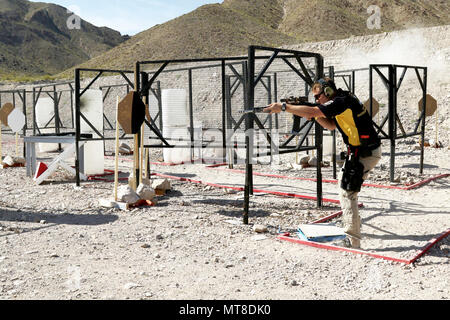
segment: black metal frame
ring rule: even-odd
[[[423,174],[424,150],[425,126],[426,114],[427,79],[427,67],[399,65],[383,64],[371,64],[369,74],[370,81],[369,89],[370,112],[372,115],[373,103],[373,75],[374,71],[379,75],[388,92],[388,113],[379,126],[373,122],[378,134],[383,134],[379,137],[382,139],[388,139],[390,142],[390,181],[394,181],[395,158],[396,152],[395,153],[396,140],[407,138],[412,136],[421,135],[422,140],[420,158],[420,174]],[[406,73],[410,69],[414,69],[423,94],[423,105],[422,112],[417,122],[413,132],[406,133],[403,128],[397,112],[397,101],[398,93]],[[388,68],[388,75],[387,77],[379,70],[382,68]],[[397,135],[397,123],[402,130],[402,135]],[[404,68],[399,79],[397,78],[399,68]],[[388,123],[388,132],[383,131],[383,127]],[[421,77],[420,71],[424,72]],[[422,126],[419,132],[419,126]]]
[[[333,141],[332,161],[333,165],[333,178],[336,179],[337,177],[337,166],[336,159],[337,161],[336,152],[336,130],[332,130],[331,134]],[[273,72],[274,86],[273,84],[275,101],[278,101],[278,74],[286,72],[294,72],[291,70],[286,71],[277,71]],[[323,67],[324,73],[323,77],[327,76],[334,80],[335,76],[335,70],[334,66]],[[312,84],[305,81],[304,92],[304,96],[309,96],[312,88]],[[303,71],[307,70],[308,74],[314,78],[314,70],[307,68],[307,69],[303,69]],[[276,114],[275,120],[275,124],[276,128],[279,128],[278,123],[278,114]],[[295,136],[294,134],[288,139],[292,140]],[[307,139],[305,143],[308,143]],[[302,128],[304,128],[304,124]],[[307,153],[309,152],[307,149]],[[354,84],[353,87],[354,89]],[[291,134],[293,133],[288,133]]]
[[[146,102],[147,98],[148,90],[156,79],[165,69],[171,63],[182,63],[221,61],[222,95],[222,146],[225,151],[227,147],[227,132],[226,105],[226,61],[241,61],[247,59],[247,67],[244,66],[245,86],[245,96],[244,100],[246,102],[244,114],[235,127],[239,127],[244,120],[246,132],[253,132],[255,122],[260,129],[264,131],[272,151],[273,144],[270,136],[265,130],[264,126],[255,115],[254,110],[255,88],[256,84],[260,81],[269,67],[275,59],[282,59],[299,77],[312,86],[315,80],[323,77],[323,57],[319,54],[257,46],[249,46],[249,57],[238,57],[199,59],[162,60],[154,61],[138,61],[135,65],[135,89]],[[246,136],[246,170],[244,204],[244,223],[248,224],[249,202],[249,196],[253,187],[253,180],[252,163],[253,155],[252,148],[254,135],[251,134]],[[323,128],[317,123],[311,121],[310,130],[315,123],[316,141],[314,146],[306,147],[302,147],[303,140],[296,147],[282,146],[287,150],[275,151],[278,153],[290,153],[305,150],[317,150],[318,163],[322,163],[322,140]],[[322,207],[322,188],[321,165],[317,166],[317,206]],[[158,70],[154,72],[151,78],[137,76],[141,73],[141,66],[150,64],[159,66]],[[315,66],[315,79],[313,80],[301,58],[314,58],[316,63]],[[268,59],[259,74],[255,74],[255,61],[258,59]],[[256,56],[256,50],[268,51],[272,52],[272,56]],[[160,137],[164,144],[155,146],[148,146],[144,145],[144,147],[160,147],[165,148],[175,147],[168,144],[166,140]],[[295,67],[287,58],[295,58],[299,64],[299,67]],[[190,97],[192,97],[192,87],[189,85]],[[139,178],[139,172],[137,171],[135,176]],[[191,70],[189,74],[189,79],[191,79]],[[250,137],[252,141],[250,145]]]
[[[234,149],[240,148],[231,141],[231,140],[236,131],[240,129],[243,123],[244,118],[242,115],[237,122],[233,115],[232,98],[238,88],[242,85],[243,91],[243,109],[238,111],[241,115],[247,104],[246,95],[246,77],[242,75],[227,75],[225,81],[225,91],[227,127],[227,153],[231,156],[228,159],[228,164],[231,169],[238,159],[231,155],[228,151],[233,150],[232,154],[235,155]],[[263,76],[260,82],[266,91],[267,93],[267,104],[273,103],[272,90],[272,76]],[[264,127],[268,121],[270,127],[265,129],[271,132],[273,128],[273,114],[261,114],[260,112],[259,116],[267,116],[264,120],[259,120]],[[278,114],[275,114],[275,129],[278,130]],[[245,73],[247,63],[245,62],[242,66]],[[236,78],[232,83],[231,78]],[[262,80],[266,78],[266,83]],[[271,160],[272,162],[272,155],[270,155]]]
[[[16,106],[16,94],[17,94],[22,102],[22,111],[25,117],[25,124],[22,130],[22,133],[25,138],[28,127],[28,120],[26,107],[27,101],[26,96],[28,92],[24,89],[20,89],[18,90],[6,90],[0,91],[0,107],[2,107],[2,94],[12,94],[12,103],[15,108]],[[23,154],[25,157],[26,153],[26,148],[24,143],[23,150]],[[8,129],[4,131],[7,133],[13,133],[11,129]],[[2,130],[2,135],[3,133],[3,126],[0,125],[0,130]]]
[[[107,140],[83,115],[80,111],[80,99],[84,92],[89,89],[98,78],[105,73],[119,73],[126,81],[144,100],[144,104],[148,104],[149,90],[166,67],[170,64],[205,62],[220,62],[221,71],[222,93],[222,148],[226,151],[227,141],[226,96],[226,67],[232,64],[226,62],[238,62],[243,63],[245,92],[245,109],[241,121],[245,121],[245,126],[247,133],[254,129],[256,123],[259,128],[264,131],[270,146],[273,146],[270,135],[265,130],[264,126],[254,114],[255,85],[260,81],[271,64],[276,59],[281,59],[301,78],[311,86],[315,80],[323,77],[323,57],[319,54],[257,46],[249,46],[249,57],[237,57],[194,59],[160,60],[156,61],[140,61],[136,62],[134,71],[95,69],[75,69],[75,98],[76,160],[76,184],[80,186],[79,149],[79,141]],[[308,123],[309,129],[307,135],[315,123],[315,145],[306,147],[301,146],[305,139],[299,142],[296,147],[288,146],[289,141],[282,146],[274,151],[280,154],[296,152],[306,150],[317,150],[318,163],[322,163],[322,148],[323,128],[313,121]],[[253,189],[252,168],[253,151],[250,144],[250,138],[254,138],[252,134],[246,136],[246,170],[244,204],[244,223],[248,224],[249,202],[249,196]],[[192,147],[192,144],[188,146],[175,146],[169,144],[155,124],[144,119],[145,122],[161,141],[161,145],[143,145],[144,148],[156,147],[165,148],[183,148]],[[80,132],[80,125],[81,117],[101,138],[82,138]],[[317,206],[322,207],[322,182],[321,167],[320,164],[317,168]],[[94,72],[98,73],[82,91],[80,81],[80,72]],[[303,63],[301,58],[315,58],[315,75],[313,79]],[[194,68],[186,68],[189,73],[190,108],[192,113],[192,72]],[[255,62],[259,59],[268,59],[260,72],[255,75]],[[141,72],[142,65],[158,65],[157,71],[152,73]],[[256,50],[273,52],[271,56],[256,56]],[[287,58],[295,58],[300,65],[296,68]],[[134,73],[134,83],[127,77],[126,73]],[[139,168],[136,171],[137,185],[140,175]],[[191,115],[191,128],[193,128],[193,120]],[[140,137],[136,140],[140,145]],[[236,71],[232,66],[233,73]]]
[[[245,60],[245,57],[228,57],[226,58],[182,59],[176,60],[150,61],[137,62],[135,67],[140,69],[140,65],[145,65],[152,64],[161,65],[157,71],[148,73],[146,78],[142,78],[142,85],[144,89],[140,94],[141,96],[145,98],[147,93],[145,91],[147,87],[153,85],[153,83],[158,83],[157,78],[161,73],[177,72],[182,71],[188,71],[189,109],[189,126],[193,129],[193,101],[192,97],[193,83],[193,70],[221,67],[221,71],[222,75],[221,79],[222,85],[222,93],[225,91],[225,84],[226,70],[227,66],[237,77],[242,77],[234,67],[234,64],[241,64],[244,62],[231,62]],[[222,124],[221,128],[222,136],[222,147],[226,146],[226,103],[224,95],[222,95]],[[194,63],[196,62],[220,62],[220,64],[179,68],[166,70],[166,67],[171,64]],[[143,146],[146,147],[155,147],[170,148],[175,147],[184,148],[187,146],[171,146],[165,141],[171,139],[161,139],[158,135],[158,137],[165,145],[157,145]],[[159,113],[160,123],[159,130],[163,130],[161,102],[161,98],[157,97],[159,105]],[[191,148],[194,148],[194,133],[191,129],[190,136]],[[160,85],[158,90],[161,91]]]
[[[61,134],[61,129],[65,128],[60,118],[59,113],[60,103],[63,92],[70,92],[71,114],[71,129],[74,129],[73,99],[74,88],[73,85],[73,81],[69,82],[64,82],[42,85],[33,87],[33,128],[33,135],[41,134],[40,129],[55,129],[55,134]],[[40,128],[39,127],[36,121],[36,106],[39,99],[42,93],[46,93],[54,102],[54,116],[44,127]],[[57,90],[57,88],[63,86],[69,86],[69,89]],[[56,126],[53,127],[48,127],[53,120]],[[53,88],[53,90],[42,90],[47,88]]]
[[[162,72],[171,72],[185,70],[189,71],[190,83],[192,89],[192,70],[201,68],[214,67],[218,65],[210,66],[193,67],[165,71],[161,68],[153,74],[139,71],[98,69],[91,69],[81,68],[75,69],[75,121],[77,150],[80,141],[85,141],[112,140],[115,138],[107,138],[96,129],[80,111],[80,99],[84,92],[90,88],[97,80],[101,76],[105,74],[120,74],[126,80],[126,84],[103,86],[100,88],[108,88],[116,86],[131,86],[135,91],[139,91],[140,96],[144,98],[146,103],[148,102],[149,91],[152,91],[159,101],[159,115],[160,123],[159,127],[152,118],[149,122],[146,118],[144,121],[162,143],[162,145],[153,146],[151,145],[144,145],[144,147],[179,148],[186,148],[186,146],[175,146],[169,144],[170,139],[164,138],[161,132],[162,127],[161,102],[160,94],[161,90],[159,81],[156,81],[157,76]],[[99,136],[99,138],[88,138],[80,136],[80,126],[81,117]],[[82,91],[81,87],[81,72],[94,73],[98,73]],[[190,60],[168,60],[164,67],[170,63],[194,62],[201,61],[216,61],[219,59],[194,59]],[[78,153],[75,165],[77,169],[76,180],[77,185],[80,186]],[[232,60],[242,60],[246,58],[226,58],[220,59],[221,61]],[[134,83],[125,75],[128,74],[134,74]],[[135,65],[146,64],[146,62],[140,62]],[[189,105],[192,110],[192,97]],[[125,132],[120,139],[126,138]],[[156,89],[151,86],[156,83]],[[138,141],[140,148],[140,135]],[[139,172],[135,175],[139,178]],[[106,95],[102,96],[105,100]],[[142,85],[143,89],[139,90]],[[191,115],[191,122],[193,121]],[[159,64],[160,62],[154,62]],[[126,139],[132,139],[131,137]]]
[[[75,98],[75,135],[76,157],[75,161],[76,173],[76,185],[80,187],[80,160],[79,162],[80,152],[79,147],[80,141],[100,141],[113,140],[116,138],[108,138],[98,131],[82,113],[80,110],[80,101],[81,97],[102,75],[107,74],[120,74],[129,85],[133,87],[134,83],[125,75],[128,74],[134,74],[134,71],[119,70],[97,69],[78,68],[74,70],[75,76],[75,88],[74,92]],[[81,118],[89,125],[100,138],[90,138],[81,135]],[[81,72],[90,72],[88,73],[96,72],[97,74],[90,82],[87,86],[82,89],[81,86]]]
[[[100,88],[110,88],[116,86],[131,86],[135,91],[139,91],[140,96],[144,98],[146,103],[148,102],[149,91],[152,91],[159,101],[159,114],[160,122],[159,129],[153,118],[149,122],[146,118],[144,121],[162,143],[162,145],[153,146],[149,145],[144,145],[144,147],[179,148],[184,148],[187,146],[178,146],[170,145],[166,138],[164,138],[161,132],[162,126],[161,103],[160,94],[161,90],[159,81],[156,81],[157,76],[162,72],[164,68],[160,68],[156,73],[149,73],[137,71],[121,70],[95,69],[90,69],[80,68],[75,70],[75,110],[76,134],[77,151],[79,141],[85,141],[112,140],[115,138],[107,138],[96,129],[83,115],[80,111],[80,99],[84,92],[90,88],[97,80],[101,76],[108,73],[120,74],[126,80],[126,84],[106,86]],[[79,128],[80,122],[81,117],[99,136],[99,138],[91,138],[81,137]],[[98,73],[85,88],[81,90],[81,72]],[[170,60],[164,63],[164,67],[170,63],[192,62],[203,61],[217,61],[217,59],[194,59],[192,60]],[[170,72],[177,71],[188,70],[190,78],[190,86],[192,89],[192,70],[205,67],[194,67],[165,71]],[[79,163],[77,159],[76,163],[77,173],[77,185],[80,186],[79,171]],[[134,83],[125,75],[128,74],[134,74]],[[222,61],[231,60],[243,60],[243,58],[226,58]],[[146,62],[139,62],[135,65],[146,64]],[[158,85],[156,89],[151,86],[154,84]],[[125,132],[120,139],[126,138]],[[192,97],[189,105],[192,107]],[[137,172],[136,177],[139,177],[139,172]],[[140,136],[138,142],[140,148]],[[107,93],[103,97],[105,100]],[[142,85],[143,89],[139,90]],[[152,76],[150,80],[148,76]],[[191,115],[191,123],[193,122]],[[159,64],[160,62],[154,62]]]
[[[162,130],[162,119],[161,92],[160,82],[156,80],[156,88],[150,88],[150,90],[154,95],[158,101],[158,112],[153,120],[156,125],[159,118],[160,125],[159,129]],[[99,88],[103,93],[103,102],[105,102],[111,92],[111,88],[126,88],[126,92],[127,94],[133,89],[128,82],[124,84],[107,85],[101,86]],[[115,126],[113,126],[112,121],[108,118],[106,114],[103,114],[104,123],[103,130],[116,130]],[[108,126],[110,127],[106,127],[106,123]],[[102,90],[106,89],[106,91]]]
[[[312,86],[315,80],[322,78],[324,73],[324,66],[323,57],[319,54],[283,49],[259,46],[250,46],[248,50],[247,100],[244,117],[245,117],[245,122],[246,136],[246,167],[244,199],[244,211],[243,218],[244,224],[248,224],[250,195],[253,193],[253,149],[254,141],[253,130],[256,124],[261,130],[265,131],[264,127],[260,122],[254,112],[255,96],[255,87],[262,78],[272,63],[277,59],[281,59],[305,82]],[[322,126],[314,121],[310,121],[305,124],[310,126],[305,135],[294,148],[288,148],[287,143],[279,147],[287,150],[276,150],[277,154],[291,153],[306,150],[317,150],[317,160],[318,164],[322,164],[322,154],[323,130]],[[322,208],[322,180],[321,165],[317,165],[317,206]],[[257,56],[257,51],[271,52],[272,53],[268,58],[262,68],[257,73],[255,60],[263,57]],[[302,145],[306,137],[315,123],[315,145],[310,147],[303,147]],[[315,58],[315,75],[314,80],[311,76],[301,58]],[[271,155],[273,143],[269,133],[265,132],[266,137],[268,142],[271,147]],[[295,58],[300,68],[294,66],[287,58]],[[296,137],[295,133],[291,138]]]
[[[358,69],[344,70],[334,71],[334,79],[339,78],[343,80],[346,87],[348,91],[349,91],[353,94],[355,94],[356,82],[356,72],[358,71],[369,70],[369,68],[360,68],[362,69]]]
[[[8,90],[0,91],[0,106],[1,108],[3,104],[2,101],[2,95],[5,94],[12,94],[12,103],[15,108],[16,106],[16,94],[17,94],[22,102],[22,112],[24,113],[25,117],[25,125],[23,129],[22,129],[24,137],[25,135],[26,137],[27,124],[26,99],[26,95],[28,92],[24,89],[21,89],[17,90]],[[9,129],[8,129],[4,131],[7,132],[13,131]],[[3,133],[3,131],[2,127],[0,129]]]
[[[136,76],[135,79],[140,81],[134,86],[138,89],[140,96],[144,98],[144,102],[148,102],[148,90],[157,80],[158,76],[162,73],[184,71],[188,72],[189,109],[190,121],[189,119],[190,135],[190,144],[185,146],[181,145],[173,145],[169,143],[171,139],[167,137],[165,138],[159,129],[163,129],[162,116],[160,112],[160,126],[158,129],[152,118],[152,123],[147,123],[147,125],[153,125],[155,130],[153,130],[157,137],[152,139],[158,139],[163,143],[156,145],[144,145],[143,148],[191,148],[191,162],[194,148],[199,147],[194,145],[194,141],[193,102],[192,92],[193,88],[193,70],[200,69],[221,67],[222,99],[222,123],[221,127],[222,137],[222,143],[220,146],[206,145],[201,145],[202,149],[211,148],[222,148],[226,151],[226,117],[224,89],[225,85],[226,67],[230,68],[234,74],[239,75],[233,65],[238,61],[243,61],[246,57],[228,57],[225,58],[184,59],[151,61],[137,61],[135,67],[135,74],[140,72],[141,66],[146,65],[156,65],[160,67],[156,71],[149,73],[142,73],[145,75],[139,79]],[[194,63],[199,62],[220,62],[220,64],[201,66],[188,67],[166,70],[167,66],[171,64]],[[159,107],[161,112],[161,101],[159,101]],[[139,177],[139,172],[136,172],[136,176]],[[226,156],[225,154],[223,161],[225,161]]]

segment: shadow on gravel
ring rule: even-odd
[[[422,216],[427,217],[435,215],[446,215],[450,214],[450,212],[443,207],[425,206],[421,204],[411,202],[401,201],[388,201],[389,205],[389,208],[383,208],[378,212],[369,216],[362,218],[362,222],[365,223],[374,219],[378,218],[382,218],[382,216],[393,216],[398,217],[400,223],[402,222],[401,219],[407,219],[412,216],[417,217]],[[381,202],[384,199],[380,199]]]
[[[376,247],[364,247],[365,250],[373,250],[379,252],[387,251],[398,252],[404,252],[409,251],[422,250],[424,246],[423,244],[426,243],[432,239],[437,236],[437,234],[413,235],[401,235],[392,233],[388,234],[378,235],[363,233],[363,239],[376,239],[385,241],[406,240],[413,241],[420,244],[418,245],[413,244],[409,245],[401,246],[388,246],[384,248]]]
[[[437,181],[437,180],[432,183],[434,183],[433,188],[436,189],[450,189],[450,182],[448,181]]]
[[[198,176],[196,174],[182,173],[176,173],[170,172],[164,171],[166,172],[162,172],[164,173],[162,174],[169,175],[181,178],[194,178]]]
[[[117,220],[119,216],[113,215],[91,214],[58,214],[42,212],[37,213],[4,209],[0,209],[0,221],[15,222],[20,222],[39,223],[44,219],[46,224],[55,224],[78,225],[91,226],[107,224]]]
[[[216,212],[216,213],[224,216],[233,217],[237,217],[241,218],[243,215],[243,210],[225,210],[223,209]],[[264,210],[252,210],[251,215],[250,213],[250,218],[261,217],[268,217],[273,212],[269,212]]]
[[[395,252],[400,253],[405,252],[420,252],[429,241],[441,235],[432,231],[426,232],[427,224],[443,222],[443,231],[445,227],[446,216],[450,213],[441,207],[426,207],[416,203],[401,201],[389,201],[390,207],[362,219],[363,227],[366,231],[363,235],[363,239],[370,240],[365,243],[371,240],[378,240],[376,245],[364,247],[364,250],[372,250],[378,252]],[[420,224],[424,232],[420,234],[411,234],[407,232],[409,223]],[[384,223],[382,228],[379,225],[379,221],[383,221],[383,217],[395,217],[397,220],[396,225],[391,227],[389,223]],[[435,256],[441,257],[446,255],[436,251]],[[370,233],[370,228],[377,232]],[[415,222],[407,221],[413,218]],[[405,223],[405,227],[400,226]]]
[[[420,168],[420,164],[412,163],[414,164],[407,164],[402,166],[402,168],[411,168],[418,169]],[[439,168],[439,166],[427,164],[424,164],[423,167],[426,168]]]
[[[218,207],[219,210],[213,212],[222,215],[232,217],[242,217],[243,213],[243,203],[242,199],[237,200],[235,199],[232,200],[228,199],[213,198],[209,199],[200,199],[202,200],[197,199],[192,201],[193,204],[209,205],[213,206]],[[266,217],[270,215],[273,211],[270,212],[266,210],[256,209],[252,209],[251,215],[258,217]]]

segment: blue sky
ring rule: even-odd
[[[57,4],[70,9],[77,14],[83,19],[97,26],[106,26],[125,34],[133,35],[137,33],[145,30],[157,24],[161,24],[191,11],[205,4],[216,3],[222,3],[223,0],[48,0],[32,1],[33,2],[47,2]]]

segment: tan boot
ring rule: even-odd
[[[350,231],[345,231],[345,232],[350,240],[351,246],[353,248],[359,249],[361,244],[361,237]]]

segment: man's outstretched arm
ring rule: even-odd
[[[321,111],[319,107],[314,107],[302,105],[296,105],[286,104],[286,111],[295,115],[305,118],[309,120],[315,118],[318,123],[325,128],[329,130],[333,130],[336,129],[335,122],[331,119],[326,118],[322,111]],[[277,102],[269,105],[264,110],[264,112],[271,113],[277,113],[281,112],[282,103]]]

